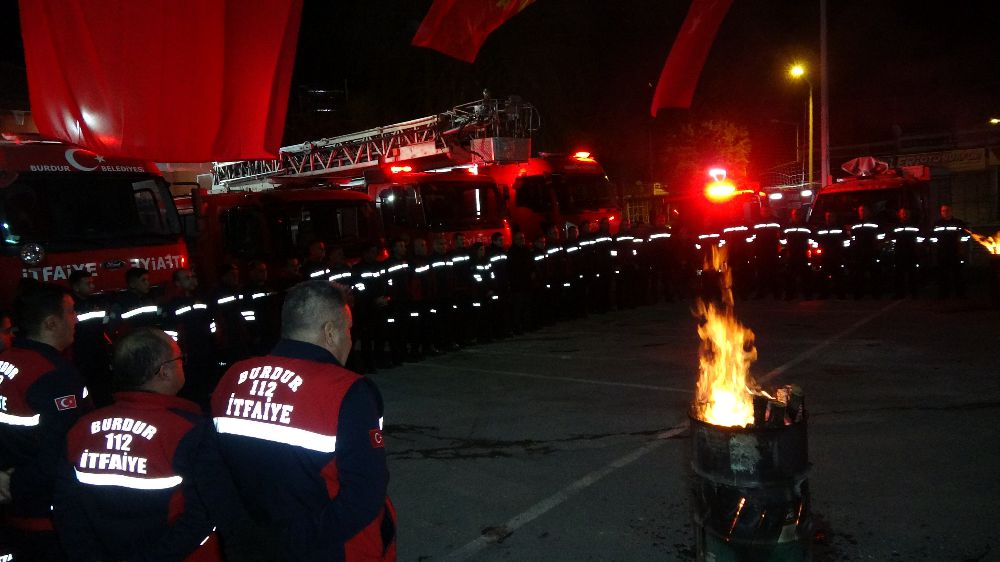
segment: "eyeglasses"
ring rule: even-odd
[[[157,370],[157,372],[167,365],[176,361],[181,361],[182,363],[186,363],[186,354],[182,354],[177,357],[171,359],[161,363]]]

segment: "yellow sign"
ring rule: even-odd
[[[942,167],[954,172],[983,170],[986,166],[986,152],[984,148],[976,148],[902,155],[897,156],[897,167],[916,165],[925,165],[935,167]]]

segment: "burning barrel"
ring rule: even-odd
[[[809,466],[807,450],[806,415],[799,396],[798,404],[769,400],[763,396],[754,396],[755,420],[765,420],[743,427],[730,427],[711,424],[699,418],[695,407],[691,411],[693,487],[693,515],[696,526],[698,562],[784,562],[809,560],[811,525],[807,474]]]

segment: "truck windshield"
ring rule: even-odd
[[[349,257],[360,255],[361,245],[377,236],[377,220],[372,202],[353,200],[328,200],[324,201],[264,201],[264,209],[270,228],[276,257],[282,258],[301,255],[312,241],[321,240],[328,245],[342,246]]]
[[[604,176],[567,174],[567,175],[552,175],[552,186],[558,199],[560,210],[564,213],[571,213],[583,211],[591,211],[616,207],[614,188],[610,181]]]
[[[488,182],[420,182],[420,194],[425,208],[426,220],[431,228],[441,230],[476,228],[498,228],[502,227],[504,205],[496,185]]]
[[[158,177],[151,174],[88,174],[30,173],[20,173],[14,182],[0,190],[0,216],[2,220],[3,244],[9,246],[30,242],[40,243],[50,251],[64,251],[154,243],[176,239],[180,232],[180,223],[168,188]]]
[[[883,189],[856,190],[839,192],[820,192],[812,208],[809,222],[813,224],[823,224],[825,212],[833,212],[839,224],[852,224],[858,220],[858,208],[865,204],[871,209],[873,219],[880,224],[890,224],[896,220],[896,214],[901,205],[910,208],[912,218],[919,223],[922,207],[918,190],[912,189],[891,188]]]

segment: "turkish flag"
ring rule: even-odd
[[[651,107],[651,115],[655,118],[660,108],[689,108],[701,71],[718,29],[733,0],[693,0],[685,19],[671,49],[657,84]]]
[[[474,61],[481,47],[489,35],[502,24],[531,4],[535,0],[435,0],[422,22],[412,40],[412,45],[432,49],[457,59],[470,63]]]
[[[40,133],[85,146],[100,155],[137,157],[162,162],[194,162],[273,158],[277,153],[283,133],[289,89],[303,0],[44,0],[20,0],[20,15],[33,117]]]

